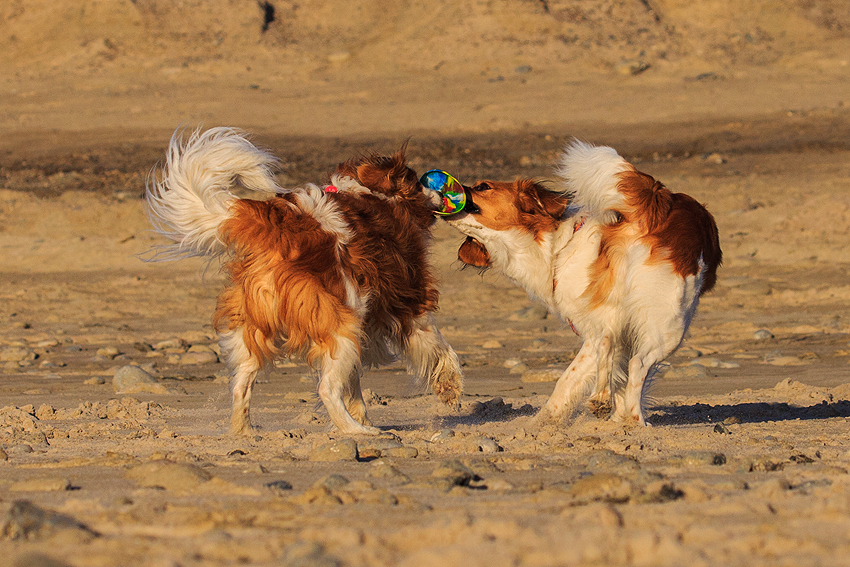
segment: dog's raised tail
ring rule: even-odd
[[[570,197],[570,207],[583,210],[604,224],[608,224],[616,221],[620,212],[626,205],[624,197],[617,189],[623,173],[634,171],[634,167],[625,160],[612,148],[604,146],[596,146],[574,139],[566,147],[555,173],[559,178],[559,189]]]
[[[184,141],[179,130],[171,137],[164,165],[153,171],[146,184],[146,212],[156,231],[172,240],[174,244],[161,247],[147,260],[168,260],[194,256],[218,256],[226,250],[219,234],[219,227],[230,215],[230,206],[237,198],[230,190],[237,183],[250,190],[273,193],[280,191],[272,173],[272,167],[276,162],[274,157],[253,145],[239,129],[219,127],[200,132],[196,130]]]

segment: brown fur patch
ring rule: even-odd
[[[285,194],[267,201],[239,200],[233,205],[231,217],[220,228],[221,237],[233,254],[225,267],[230,283],[220,296],[214,318],[215,329],[243,327],[246,347],[263,364],[282,354],[305,354],[310,362],[324,352],[334,353],[338,336],[359,341],[354,332],[378,333],[403,343],[411,331],[414,319],[438,307],[438,295],[427,259],[426,246],[434,215],[413,171],[406,166],[403,149],[392,156],[365,156],[339,165],[338,173],[356,178],[364,187],[377,190],[391,199],[365,194],[329,193],[322,197],[336,201],[351,231],[350,242],[342,248],[335,234],[325,231],[314,217],[300,210],[294,194]],[[347,305],[346,279],[354,283],[359,293],[370,300],[363,321]]]
[[[619,190],[625,194],[632,211],[624,215],[628,221],[639,225],[643,233],[642,237],[651,247],[651,262],[670,261],[676,273],[684,278],[698,273],[700,257],[706,265],[705,277],[701,293],[710,291],[716,283],[716,272],[722,260],[718,230],[714,219],[704,206],[686,194],[672,192],[650,176],[636,171],[622,174]]]

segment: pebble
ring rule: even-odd
[[[722,465],[726,463],[726,456],[722,453],[710,451],[690,451],[680,455],[671,458],[671,464],[676,464],[689,467],[693,466],[714,465]]]
[[[447,440],[455,437],[455,432],[451,429],[443,429],[431,436],[430,441],[433,442],[438,442]]]
[[[26,348],[18,347],[6,347],[1,349],[0,350],[0,362],[21,362],[34,360],[38,357],[35,352]]]
[[[177,354],[169,356],[168,361],[169,363],[182,365],[190,365],[211,364],[219,362],[218,356],[213,351],[189,352],[181,354]]]
[[[335,441],[318,446],[311,454],[309,460],[319,462],[356,461],[358,456],[357,443],[352,439],[343,439]]]
[[[30,540],[40,539],[52,536],[60,532],[74,532],[82,539],[86,540],[99,536],[97,533],[72,517],[46,510],[24,500],[18,500],[13,503],[0,523],[3,528],[3,536],[8,539],[15,540]]]
[[[108,359],[113,359],[121,353],[116,347],[111,347],[107,347],[99,348],[96,352],[96,356],[101,358]]]
[[[485,453],[496,453],[503,450],[494,439],[482,436],[473,439],[471,445],[474,451]]]
[[[512,321],[528,321],[543,320],[548,317],[548,310],[545,306],[538,304],[533,305],[517,311],[509,315],[508,319]]]
[[[129,365],[118,368],[115,373],[113,380],[113,388],[116,393],[137,393],[144,392],[160,394],[167,392],[167,388],[163,385],[158,383],[153,376],[141,368],[133,365]]]
[[[164,460],[159,460],[136,466],[128,470],[126,475],[129,479],[133,480],[140,486],[147,488],[162,488],[167,490],[186,491],[194,489],[213,478],[211,474],[206,470],[194,465]]]
[[[318,487],[322,486],[330,490],[338,490],[350,484],[350,480],[342,475],[336,474],[330,474],[320,479],[313,484],[313,487]]]
[[[598,473],[577,480],[572,486],[570,492],[574,497],[584,500],[602,500],[610,502],[624,502],[628,500],[632,492],[632,485],[630,481],[618,475],[611,473]]]
[[[276,494],[284,494],[293,489],[292,485],[288,482],[284,480],[277,480],[265,484],[264,486]]]
[[[520,359],[513,358],[509,359],[508,359],[503,362],[503,367],[507,369],[510,369],[515,367],[523,363]]]
[[[518,374],[521,375],[528,371],[530,367],[524,363],[520,363],[510,368],[509,374],[514,375]]]
[[[71,490],[72,486],[70,480],[66,478],[36,478],[16,482],[9,486],[9,490],[20,492],[50,492]]]
[[[592,470],[597,469],[611,469],[634,470],[640,469],[640,463],[633,458],[623,455],[618,454],[606,449],[596,451],[589,456],[587,460],[587,467]]]
[[[177,338],[165,340],[154,344],[152,349],[160,351],[160,350],[175,349],[186,350],[186,342],[181,339]]]
[[[528,370],[522,373],[520,381],[524,383],[533,383],[554,382],[558,380],[563,373],[563,370],[555,369],[544,369],[542,370]]]
[[[621,75],[638,75],[648,70],[651,66],[649,63],[638,60],[625,60],[616,64],[615,67],[616,72]]]
[[[664,372],[664,378],[681,379],[699,379],[708,377],[708,371],[706,367],[698,364],[690,364],[683,366],[675,366],[670,368]]]
[[[773,333],[766,329],[759,329],[753,334],[753,338],[757,340],[767,340],[775,338]]]
[[[477,477],[470,468],[456,460],[451,460],[442,462],[432,473],[432,477],[436,479],[444,479],[448,481],[451,486],[468,486],[471,481]]]
[[[713,357],[701,357],[689,363],[692,365],[696,365],[708,368],[712,368],[731,369],[740,367],[740,363],[723,361]]]
[[[409,477],[387,461],[383,460],[378,460],[373,463],[369,476],[376,478],[390,479],[397,484],[402,484],[410,482]]]
[[[486,349],[497,349],[504,348],[504,345],[498,340],[493,339],[484,342],[481,346]]]
[[[329,54],[327,58],[329,62],[334,63],[339,63],[343,62],[347,60],[351,57],[351,53],[347,51],[340,51]]]
[[[403,446],[399,447],[396,447],[385,449],[381,451],[381,456],[395,458],[416,458],[419,454],[417,449],[414,447]]]

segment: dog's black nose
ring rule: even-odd
[[[464,186],[464,190],[466,197],[466,203],[464,207],[464,212],[472,214],[480,214],[480,209],[474,202],[473,197],[473,193],[470,187]]]

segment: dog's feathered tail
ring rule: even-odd
[[[624,196],[618,189],[622,174],[634,171],[633,166],[623,159],[613,148],[588,144],[575,139],[567,145],[555,173],[560,178],[557,184],[559,190],[570,196],[570,208],[580,209],[603,224],[609,224],[616,221],[619,213],[626,205]]]
[[[175,132],[170,141],[164,165],[158,171],[154,169],[146,184],[146,212],[156,231],[172,240],[174,244],[160,247],[149,260],[169,260],[195,256],[218,256],[226,249],[219,233],[219,227],[230,215],[230,207],[237,198],[230,189],[237,183],[250,190],[273,193],[281,191],[270,170],[277,160],[268,153],[255,147],[241,130],[219,127],[202,132],[194,131],[184,143],[179,132]]]

